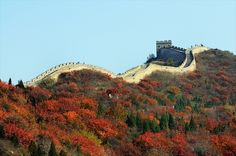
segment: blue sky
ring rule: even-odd
[[[103,67],[116,73],[123,72],[128,69],[145,62],[147,56],[151,53],[155,53],[155,40],[171,39],[174,45],[187,48],[192,45],[201,43],[210,47],[226,50],[236,53],[236,0],[19,0],[0,0],[0,79],[6,81],[11,77],[15,83],[19,79],[25,81],[30,80],[42,72],[58,64],[73,61],[78,62],[83,62]]]

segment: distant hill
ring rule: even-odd
[[[176,155],[236,155],[236,60],[236,56],[228,52],[215,49],[211,49],[195,55],[196,67],[193,71],[180,73],[156,70],[152,72],[136,83],[130,83],[118,76],[113,77],[109,72],[105,73],[97,70],[85,69],[60,72],[55,79],[45,79],[38,81],[36,87],[31,86],[25,87],[21,85],[15,86],[0,82],[0,151],[2,155],[89,155],[96,156],[125,155],[129,156]],[[137,67],[135,71],[142,69]]]

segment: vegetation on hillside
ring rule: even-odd
[[[155,73],[143,80],[137,84],[126,83],[120,78],[113,79],[107,75],[89,70],[76,71],[68,73],[64,73],[59,76],[58,81],[54,84],[48,80],[40,84],[39,87],[31,87],[15,86],[0,81],[0,144],[5,141],[5,145],[9,143],[9,148],[15,147],[18,153],[26,155],[90,155],[94,156],[113,155],[141,156],[162,155],[236,155],[236,57],[230,53],[217,50],[210,50],[197,56],[197,71],[183,75],[175,75],[168,73]]]

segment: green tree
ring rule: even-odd
[[[148,132],[146,131],[150,131],[150,121],[149,120],[145,120],[143,124],[143,133]]]
[[[168,125],[170,129],[176,129],[176,124],[174,119],[172,115],[173,114],[169,114],[169,116]]]
[[[16,86],[24,89],[25,88],[24,84],[22,80],[19,80],[17,85]]]
[[[80,146],[79,145],[76,147],[75,156],[83,156]]]
[[[14,134],[10,139],[14,145],[15,146],[19,146],[19,141],[16,135]]]
[[[29,146],[28,148],[31,156],[39,156],[38,148],[37,147],[34,141],[32,141]]]
[[[10,77],[8,83],[10,85],[12,85],[12,79]]]
[[[156,122],[152,121],[150,126],[151,130],[151,131],[155,133],[160,131],[160,127]]]
[[[141,127],[143,126],[142,121],[139,115],[137,115],[136,118],[136,126],[138,129],[138,130],[142,131],[143,128]]]
[[[186,132],[190,131],[190,128],[188,123],[186,123],[185,126],[185,130]]]
[[[197,127],[196,128],[196,124],[193,117],[191,115],[190,124],[189,122],[189,127],[190,131],[195,131]]]
[[[59,154],[59,156],[66,156],[66,152],[62,149]]]
[[[134,127],[136,124],[136,118],[131,112],[127,117],[127,118],[126,122],[129,127]]]
[[[56,149],[54,144],[52,140],[49,152],[49,156],[57,156]]]
[[[178,98],[177,96],[177,100],[176,103],[174,107],[177,112],[180,112],[184,110],[186,105],[187,105],[187,100],[185,100],[183,96],[179,96]]]
[[[5,134],[3,125],[0,125],[0,138],[4,138]]]
[[[99,103],[97,113],[98,118],[99,117],[103,115],[106,110],[106,108],[104,104]]]
[[[168,128],[168,115],[166,113],[162,115],[160,121],[160,126],[161,130],[164,130]]]

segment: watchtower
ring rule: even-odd
[[[159,52],[161,48],[171,48],[172,44],[172,41],[170,40],[166,40],[162,41],[156,41],[156,52],[158,53]]]

